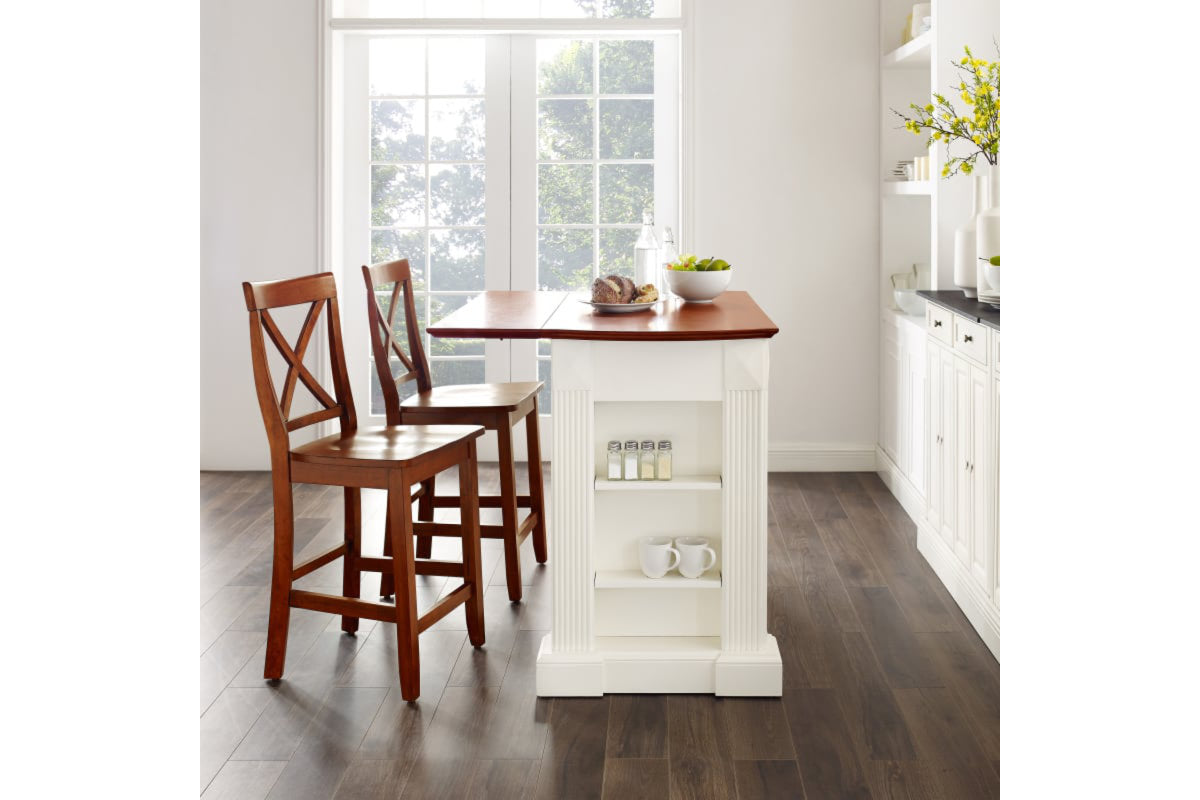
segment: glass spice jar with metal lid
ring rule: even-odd
[[[640,466],[639,476],[640,480],[652,481],[655,480],[655,463],[654,440],[645,440],[641,442],[641,451],[639,460]]]
[[[672,480],[672,444],[670,440],[662,440],[658,442],[658,447],[656,461],[656,472],[657,480]]]
[[[608,480],[622,480],[621,442],[616,440],[607,442],[607,476]]]
[[[623,457],[624,469],[624,480],[639,480],[638,467],[638,442],[635,440],[630,440],[625,442]]]

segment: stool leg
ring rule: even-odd
[[[481,568],[476,442],[472,439],[467,445],[466,457],[459,465],[459,483],[464,574],[464,582],[472,587],[471,595],[466,604],[466,616],[469,640],[474,647],[481,647],[485,642],[484,615],[484,589]]]
[[[397,641],[401,695],[405,701],[414,701],[420,694],[420,682],[417,609],[410,486],[402,470],[390,470],[389,475],[387,510],[393,554],[393,573],[396,589],[396,637]]]
[[[394,578],[392,574],[388,572],[382,572],[381,576],[379,593],[381,598],[386,598],[392,596],[394,592]],[[390,558],[392,554],[391,521],[389,514],[385,514],[385,526],[383,548],[383,558]]]
[[[277,680],[283,676],[289,628],[290,608],[289,598],[292,580],[294,528],[292,491],[286,464],[282,466],[274,464],[273,471],[274,541],[272,575],[266,656],[264,670],[264,679]]]
[[[424,489],[423,495],[418,499],[417,520],[434,522],[435,507],[434,502],[436,475],[420,483]],[[433,537],[417,535],[416,554],[418,558],[431,558]]]
[[[528,469],[531,506],[530,511],[537,514],[537,522],[531,533],[535,558],[540,565],[547,562],[547,528],[543,492],[543,476],[541,459],[537,400],[535,394],[533,409],[525,416],[528,458]]]
[[[361,592],[361,573],[359,560],[361,544],[361,489],[352,487],[344,487],[344,539],[346,546],[346,553],[343,559],[343,596],[358,599]],[[342,616],[342,630],[347,633],[356,633],[359,626],[359,618],[350,616]]]
[[[497,426],[498,451],[501,491],[501,505],[505,567],[508,595],[511,602],[519,602],[522,598],[522,594],[519,544],[517,540],[518,516],[516,501],[515,461],[513,455],[511,421],[505,413]]]

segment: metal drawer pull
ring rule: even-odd
[[[934,320],[933,322],[933,326],[935,327],[939,327],[943,324],[941,320]]]
[[[964,334],[963,338],[964,342],[969,342],[973,341],[973,336]]]

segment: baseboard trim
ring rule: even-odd
[[[876,450],[877,472],[883,482],[897,499],[906,512],[914,522],[919,525],[924,515],[924,509],[925,499],[923,495],[885,452],[877,446]]]
[[[918,522],[918,550],[924,557],[995,657],[1000,660],[1000,626],[998,610],[976,585],[966,569],[934,529],[922,520]]]
[[[866,445],[849,445],[808,443],[768,445],[768,471],[773,472],[829,472],[852,471],[874,471],[876,467],[875,447]]]

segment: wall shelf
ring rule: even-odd
[[[605,478],[597,477],[594,482],[595,491],[600,492],[688,491],[719,491],[722,487],[722,480],[720,475],[681,475],[668,481],[611,481]]]
[[[883,196],[931,196],[933,182],[928,180],[914,180],[910,181],[883,181],[881,192]]]
[[[683,589],[720,589],[722,584],[720,569],[713,569],[696,579],[687,578],[677,573],[671,573],[659,579],[648,578],[639,570],[598,570],[595,574],[595,589],[651,589],[660,590]]]
[[[931,47],[933,39],[933,31],[928,31],[881,57],[881,67],[885,69],[890,68],[902,68],[911,69],[928,68],[930,61]]]

